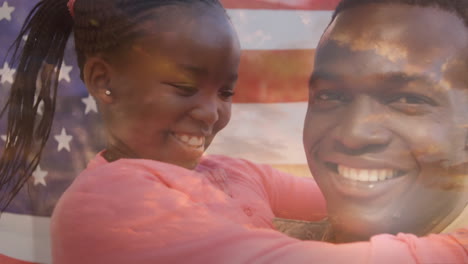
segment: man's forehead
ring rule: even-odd
[[[408,58],[420,60],[425,57],[432,54],[436,50],[441,49],[452,50],[466,45],[468,38],[467,30],[462,20],[453,13],[433,7],[419,7],[400,4],[370,4],[342,11],[325,33],[326,39],[334,41],[340,45],[347,46],[353,51],[361,51],[372,50],[392,61]]]
[[[376,76],[396,72],[405,73],[409,76],[425,76],[433,82],[442,84],[448,88],[466,86],[464,75],[459,73],[468,71],[468,43],[467,30],[462,20],[452,13],[431,7],[413,7],[406,5],[401,5],[379,4],[381,5],[368,5],[343,11],[330,26],[324,36],[317,50],[315,61],[315,71],[331,73],[345,77],[358,77]]]

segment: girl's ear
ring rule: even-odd
[[[114,102],[114,96],[111,85],[113,76],[116,74],[113,74],[113,70],[110,64],[102,58],[96,56],[87,58],[86,62],[83,69],[84,82],[90,94],[97,100],[102,104],[110,104]]]

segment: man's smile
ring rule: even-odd
[[[388,180],[397,177],[401,176],[405,174],[405,172],[401,170],[384,168],[382,169],[370,169],[354,168],[339,164],[333,163],[326,163],[327,167],[333,170],[343,177],[354,181],[367,182],[376,182]]]
[[[403,188],[409,187],[412,181],[416,180],[419,170],[417,164],[410,161],[409,157],[402,157],[398,160],[390,151],[386,154],[358,156],[350,156],[339,153],[316,153],[314,161],[316,165],[312,174],[320,175],[323,180],[327,182],[332,192],[348,198],[365,199],[373,198],[367,202],[375,201],[377,197],[385,200],[394,194],[395,191],[399,192]]]

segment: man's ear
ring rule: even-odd
[[[103,104],[111,104],[114,100],[114,96],[111,85],[112,81],[112,77],[114,76],[112,67],[107,61],[100,57],[95,56],[87,58],[86,62],[83,69],[84,82],[90,94],[98,101]]]

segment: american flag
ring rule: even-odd
[[[313,65],[314,50],[323,31],[329,22],[332,11],[339,0],[223,0],[224,5],[239,34],[243,51],[231,122],[217,137],[207,153],[227,155],[270,164],[282,169],[303,173],[307,170],[302,144],[302,130],[307,104],[307,81]],[[59,197],[94,155],[105,147],[105,141],[99,116],[95,101],[88,93],[80,79],[74,53],[73,40],[70,40],[60,74],[59,96],[53,128],[39,167],[33,174],[31,179],[0,218],[0,254],[28,261],[50,263],[49,234],[50,216]],[[9,47],[19,31],[28,12],[39,0],[0,0],[0,58],[5,58]],[[8,60],[1,60],[0,65],[0,102],[3,106],[15,74],[15,65],[11,65]],[[6,125],[3,119],[0,128],[0,141],[5,139]]]

